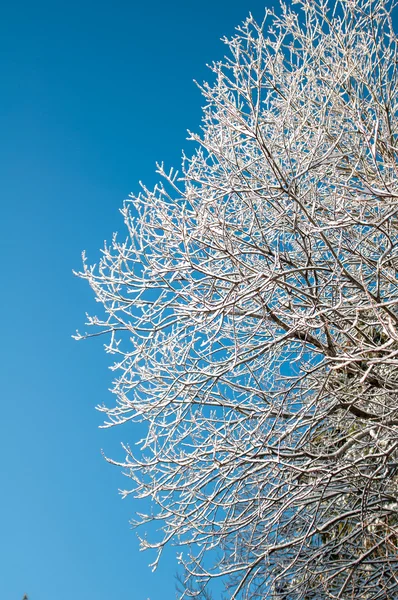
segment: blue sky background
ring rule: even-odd
[[[135,441],[134,427],[100,431],[101,415],[95,411],[95,404],[113,402],[108,391],[112,375],[107,369],[111,358],[103,353],[101,340],[74,343],[70,335],[78,328],[83,329],[85,311],[96,310],[88,285],[72,276],[72,268],[80,269],[80,253],[85,248],[92,263],[96,261],[104,239],[110,239],[113,231],[124,231],[119,209],[130,192],[137,192],[139,179],[151,186],[156,182],[155,161],[164,160],[169,166],[179,166],[182,147],[190,152],[185,129],[199,130],[202,99],[192,80],[208,78],[205,64],[223,56],[225,50],[218,38],[230,34],[251,10],[260,20],[264,13],[264,1],[204,0],[200,2],[106,2],[88,0],[64,2],[25,2],[4,2],[0,10],[1,125],[0,152],[1,200],[0,228],[2,291],[0,298],[2,321],[1,367],[0,504],[0,600],[21,600],[25,592],[31,600],[171,600],[175,598],[175,552],[170,551],[154,575],[147,567],[152,556],[138,552],[138,542],[127,522],[141,506],[131,499],[122,502],[116,490],[126,483],[119,471],[102,460],[100,448],[113,457],[121,456],[119,441]]]

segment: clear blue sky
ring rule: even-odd
[[[113,400],[107,390],[110,384],[109,360],[99,340],[75,343],[70,335],[84,324],[84,312],[96,309],[86,283],[72,277],[72,268],[80,268],[80,253],[85,248],[94,263],[104,240],[123,227],[118,210],[130,191],[137,191],[139,179],[153,186],[156,159],[178,167],[182,148],[189,150],[185,129],[199,129],[201,96],[191,80],[207,78],[206,63],[222,57],[224,49],[218,38],[230,33],[251,12],[260,19],[264,14],[264,1],[203,0],[199,2],[106,2],[87,0],[62,2],[24,1],[3,2],[0,13],[1,131],[0,135],[2,283],[1,405],[0,600],[21,600],[25,592],[31,600],[170,600],[175,599],[174,552],[170,552],[155,575],[147,568],[151,555],[138,552],[137,536],[129,529],[128,520],[140,506],[133,500],[121,501],[116,489],[125,485],[121,473],[102,459],[100,449],[112,456],[120,456],[119,441],[135,442],[135,429],[98,430],[102,417],[94,409],[96,404]]]

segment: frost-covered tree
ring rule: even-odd
[[[123,211],[128,237],[105,246],[98,268],[85,265],[83,272],[104,312],[88,319],[92,331],[80,337],[107,335],[106,350],[115,356],[115,406],[102,407],[108,427],[136,420],[146,423],[147,435],[136,450],[124,445],[126,459],[115,462],[131,477],[131,487],[122,493],[151,500],[148,514],[137,517],[141,524],[157,520],[164,534],[156,540],[142,539],[142,548],[155,548],[159,555],[167,543],[180,545],[181,559],[196,585],[221,576],[227,580],[228,598],[296,600],[332,598],[373,600],[398,598],[398,161],[397,41],[392,24],[393,3],[381,0],[300,0],[298,11],[283,6],[278,16],[268,12],[261,26],[250,17],[227,44],[229,57],[212,65],[213,81],[200,87],[206,101],[201,135],[190,135],[197,147],[192,156],[184,158],[181,174],[159,167],[161,183],[125,201]]]

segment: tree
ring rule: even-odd
[[[147,423],[147,434],[138,452],[125,445],[126,460],[111,461],[128,471],[133,486],[122,493],[152,500],[149,514],[140,516],[137,523],[160,521],[164,537],[156,541],[142,540],[142,547],[157,549],[154,567],[164,546],[172,542],[191,550],[180,557],[196,582],[223,576],[227,580],[229,598],[275,598],[288,600],[334,598],[384,599],[398,597],[398,399],[398,294],[397,285],[398,251],[398,137],[397,42],[392,23],[393,3],[376,0],[299,0],[299,12],[282,5],[279,17],[268,11],[261,26],[250,17],[226,43],[231,55],[211,67],[215,81],[200,87],[206,101],[201,135],[190,134],[197,148],[191,158],[184,157],[182,174],[158,166],[161,182],[126,201],[122,210],[129,237],[105,246],[98,269],[85,263],[80,276],[87,279],[106,315],[87,320],[94,331],[78,337],[107,334],[106,351],[115,355],[115,407],[101,406],[108,427],[138,420]]]

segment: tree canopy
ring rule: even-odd
[[[114,406],[100,406],[108,426],[143,420],[148,431],[138,450],[124,444],[125,460],[112,461],[128,472],[132,485],[122,493],[150,499],[148,514],[139,514],[137,524],[158,521],[163,533],[158,540],[142,539],[142,547],[157,550],[154,567],[166,543],[178,544],[186,571],[204,588],[213,577],[225,577],[229,598],[299,600],[331,598],[375,600],[398,597],[398,309],[397,271],[398,267],[398,144],[397,41],[392,22],[393,3],[380,0],[298,0],[299,8],[283,6],[277,15],[268,10],[261,25],[250,16],[227,43],[229,56],[212,65],[212,81],[199,86],[205,99],[201,134],[190,134],[196,149],[190,157],[184,156],[181,173],[159,164],[160,184],[126,200],[122,211],[128,235],[105,246],[98,267],[85,263],[80,276],[87,279],[103,312],[87,320],[92,329],[79,337],[107,335],[106,350],[115,356]]]

